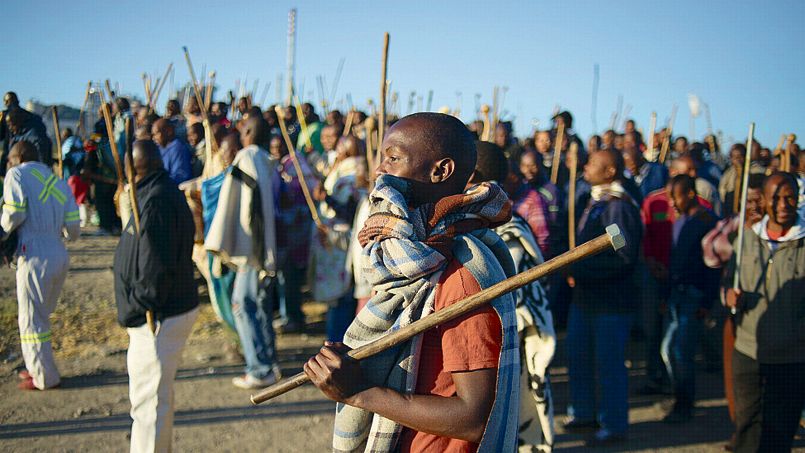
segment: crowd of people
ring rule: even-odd
[[[169,101],[162,116],[151,106],[112,96],[110,126],[100,117],[89,132],[61,130],[61,175],[53,173],[52,144],[40,117],[21,108],[16,94],[8,92],[0,128],[4,199],[0,237],[14,237],[21,340],[26,367],[20,374],[20,388],[42,390],[58,386],[60,380],[51,349],[49,320],[67,273],[67,256],[61,236],[78,237],[78,226],[98,225],[97,234],[120,236],[114,268],[119,323],[127,328],[133,451],[168,451],[172,442],[173,380],[199,306],[194,271],[205,277],[212,305],[222,322],[237,335],[246,369],[231,382],[240,389],[262,389],[280,380],[275,334],[306,331],[305,298],[327,303],[326,344],[304,370],[325,395],[339,403],[332,444],[336,450],[469,451],[488,449],[551,451],[555,434],[550,376],[558,329],[566,330],[570,395],[565,431],[588,433],[587,446],[622,443],[627,437],[629,378],[625,363],[627,342],[636,336],[643,339],[647,379],[641,394],[672,394],[675,402],[663,421],[684,424],[694,416],[698,351],[710,366],[723,362],[725,390],[735,431],[727,446],[736,451],[789,451],[805,407],[805,156],[792,135],[772,150],[753,140],[750,150],[736,142],[725,155],[713,134],[699,143],[663,130],[641,131],[633,121],[583,142],[568,111],[557,112],[550,127],[518,141],[511,122],[479,120],[464,124],[448,114],[424,113],[388,119],[388,133],[378,140],[375,112],[329,110],[320,118],[312,104],[259,107],[247,96],[231,104]],[[591,257],[492,302],[488,308],[456,319],[359,366],[343,354],[598,236],[611,224],[618,224],[627,246]],[[741,209],[746,156],[750,160],[745,209]],[[132,182],[123,176],[130,165]]]

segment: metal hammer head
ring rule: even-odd
[[[608,234],[609,238],[614,250],[618,250],[626,245],[626,241],[625,237],[621,231],[617,224],[612,224],[606,227],[606,233]]]

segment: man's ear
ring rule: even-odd
[[[447,181],[451,177],[452,177],[455,171],[455,163],[453,159],[449,158],[444,158],[436,161],[434,164],[430,175],[431,183],[435,184]]]

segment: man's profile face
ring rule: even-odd
[[[686,191],[681,184],[674,184],[672,187],[670,197],[674,207],[677,213],[683,214],[687,212],[693,202],[695,196],[691,191]]]
[[[386,174],[415,181],[430,183],[429,172],[430,167],[425,159],[416,150],[412,149],[402,130],[392,128],[384,140],[382,145],[383,157],[375,172],[379,175]]]
[[[605,152],[597,152],[592,154],[591,154],[587,163],[584,168],[584,179],[592,186],[603,184],[611,181],[611,179],[615,172]]]
[[[11,93],[6,93],[3,99],[4,103],[5,108],[9,108],[17,104],[16,99]]]

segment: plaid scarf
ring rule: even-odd
[[[443,270],[452,258],[459,259],[484,288],[513,274],[513,266],[505,246],[490,229],[507,222],[511,216],[511,203],[498,186],[489,184],[476,185],[465,193],[445,198],[436,203],[412,209],[408,207],[407,196],[410,186],[405,180],[384,174],[378,178],[374,191],[370,195],[371,213],[358,237],[363,246],[364,274],[376,293],[351,324],[344,337],[344,343],[353,348],[360,347],[414,322],[433,312],[436,286]],[[396,422],[354,407],[338,404],[334,428],[333,451],[348,451],[385,452],[394,450],[402,429]],[[361,362],[364,376],[372,385],[387,387],[406,394],[414,394],[422,339],[421,334],[410,341]],[[497,394],[510,396],[517,391],[516,378],[520,372],[513,299],[507,295],[498,299],[493,304],[501,317],[504,328],[504,344],[501,353]],[[495,406],[499,415],[491,418],[484,439],[495,443],[516,442],[516,432],[508,437],[506,428],[517,426],[517,404],[509,405],[509,398],[497,398]],[[498,262],[506,263],[509,272],[505,274]]]

